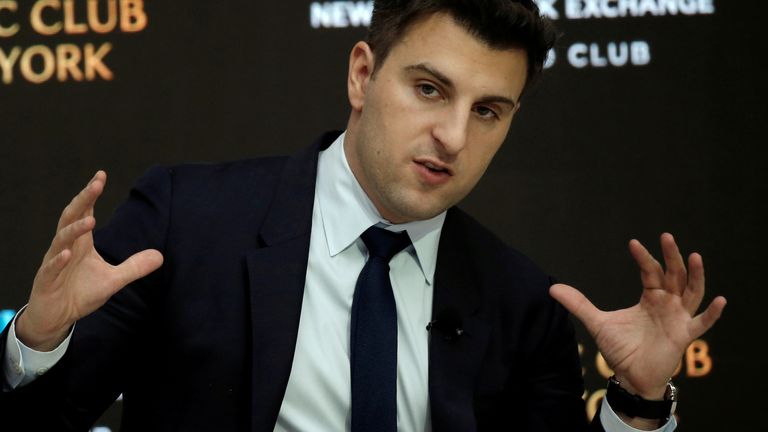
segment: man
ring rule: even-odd
[[[345,134],[326,134],[316,145],[296,157],[263,159],[210,166],[184,166],[149,171],[111,222],[93,241],[93,205],[105,186],[106,175],[100,171],[63,212],[54,240],[35,279],[28,304],[0,340],[7,392],[0,394],[2,420],[61,430],[85,430],[120,392],[124,394],[123,430],[520,430],[543,431],[586,430],[580,369],[572,327],[554,297],[584,322],[616,374],[609,399],[591,426],[596,430],[674,430],[668,380],[688,344],[714,324],[726,303],[719,297],[700,315],[693,317],[703,297],[703,263],[696,253],[689,258],[690,276],[670,234],[661,236],[666,272],[636,240],[629,243],[645,287],[640,303],[626,311],[599,312],[576,289],[553,283],[527,259],[507,247],[454,206],[475,186],[503,141],[526,88],[535,77],[553,40],[533,1],[414,1],[376,1],[369,41],[356,44],[350,55],[348,91],[352,111]],[[382,260],[373,237],[390,237],[378,228],[407,234],[407,241]],[[383,296],[371,302],[369,285],[384,284]],[[395,345],[389,343],[396,312]]]

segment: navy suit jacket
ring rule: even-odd
[[[119,262],[139,250],[156,247],[166,258],[160,270],[122,290],[94,313],[78,322],[67,354],[53,369],[29,385],[0,395],[0,424],[24,417],[23,430],[87,430],[120,393],[124,394],[122,431],[271,431],[274,427],[290,373],[299,322],[309,246],[318,151],[328,146],[338,134],[326,134],[311,148],[293,157],[265,158],[214,165],[193,165],[152,169],[134,186],[126,203],[119,208],[109,225],[96,233],[96,246],[107,261]],[[583,431],[588,429],[582,398],[583,386],[574,332],[566,311],[547,294],[552,280],[525,257],[511,249],[459,209],[449,209],[440,241],[434,287],[433,316],[451,315],[465,333],[451,341],[434,332],[429,345],[429,397],[434,431],[508,430],[513,431]],[[5,353],[5,332],[0,339],[0,353]]]

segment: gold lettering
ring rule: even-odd
[[[605,395],[606,391],[605,389],[601,389],[594,392],[588,399],[586,403],[587,414],[590,422],[596,413],[598,405],[601,401]]]
[[[65,33],[70,34],[85,34],[88,30],[88,26],[84,23],[80,23],[76,22],[75,9],[75,5],[74,0],[64,0],[64,27]]]
[[[62,23],[58,21],[51,24],[46,24],[43,20],[42,15],[44,8],[49,8],[59,10],[61,9],[61,4],[60,0],[38,0],[33,6],[30,13],[30,22],[34,30],[41,35],[54,35],[60,32],[62,28]]]
[[[114,75],[110,69],[103,63],[103,58],[112,50],[112,44],[107,42],[101,45],[98,50],[94,51],[94,45],[89,43],[85,45],[85,76],[88,81],[93,81],[95,78],[97,73],[103,80],[113,80]]]
[[[18,59],[21,53],[21,49],[19,47],[15,47],[11,50],[10,55],[6,55],[5,51],[0,46],[0,68],[2,71],[2,80],[4,84],[11,84],[13,80],[13,67]]]
[[[689,346],[686,351],[687,375],[690,377],[700,377],[708,375],[711,371],[713,363],[711,358],[709,355],[709,348],[707,342],[703,340],[694,340]]]
[[[107,20],[104,22],[100,21],[99,14],[99,0],[88,0],[88,22],[91,29],[97,33],[108,33],[114,30],[117,24],[117,0],[108,0],[107,7],[108,8],[107,15]]]
[[[57,59],[57,77],[59,81],[67,81],[68,76],[70,76],[76,81],[83,81],[83,74],[79,68],[78,65],[82,57],[80,49],[77,45],[71,44],[59,44],[56,49]]]
[[[20,61],[20,69],[23,76],[29,81],[36,84],[39,84],[49,80],[55,71],[55,60],[54,55],[50,49],[43,45],[35,45],[28,48],[23,54]],[[32,66],[32,61],[35,56],[41,56],[43,63],[43,70],[37,73]]]
[[[14,23],[7,27],[0,25],[0,37],[9,37],[14,36],[18,32],[20,27],[18,23]],[[16,0],[0,0],[0,12],[6,10],[10,12],[16,12],[18,7]]]
[[[607,364],[604,358],[599,351],[596,356],[596,367],[599,373],[606,379],[613,375],[613,372]]]
[[[148,20],[146,13],[144,10],[144,0],[120,0],[120,27],[123,32],[138,32],[143,30],[146,28]]]

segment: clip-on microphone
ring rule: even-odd
[[[430,321],[426,326],[426,330],[430,333],[434,329],[440,332],[444,340],[449,341],[454,341],[466,333],[462,327],[462,320],[458,313],[455,309],[447,309],[438,312],[434,320]]]

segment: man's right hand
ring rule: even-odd
[[[56,348],[66,337],[71,326],[79,319],[98,309],[113,295],[128,284],[151,273],[162,265],[163,257],[159,251],[150,249],[136,253],[117,266],[111,265],[102,259],[94,247],[92,233],[96,223],[93,213],[95,203],[105,187],[106,173],[100,170],[87,185],[62,212],[55,236],[36,275],[27,307],[17,319],[16,332],[18,339],[28,347],[38,351],[49,351]]]

